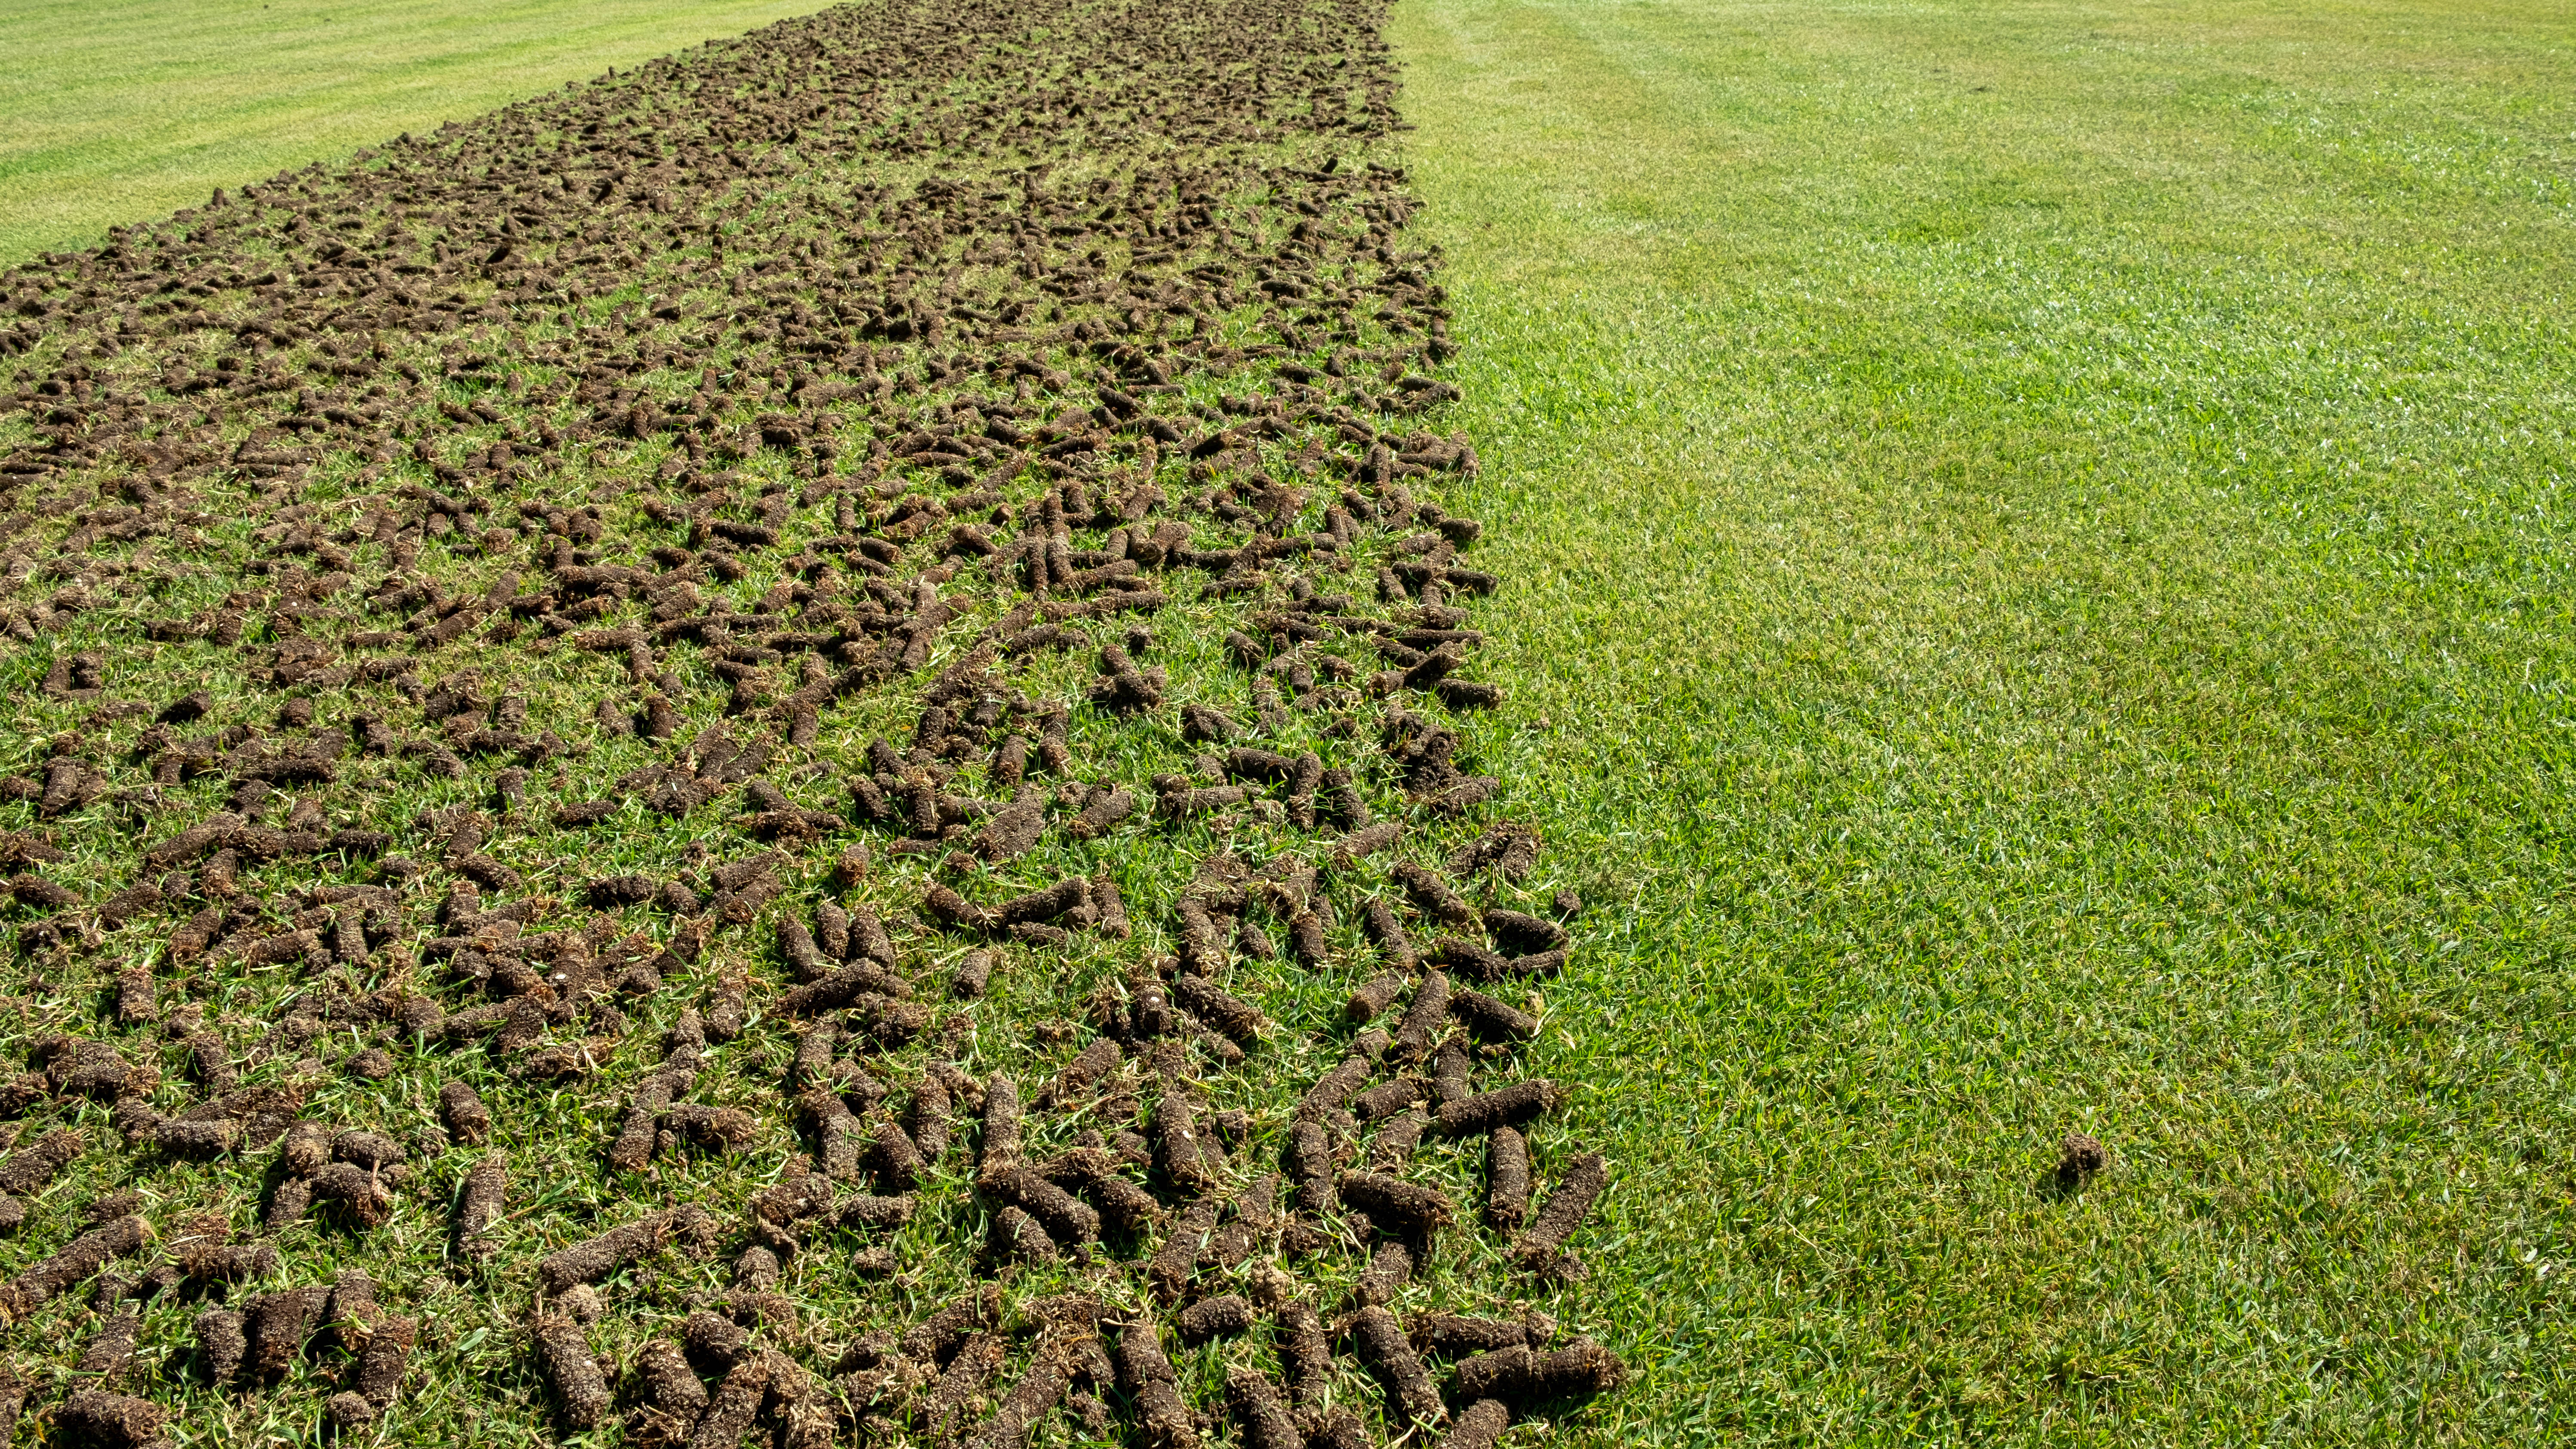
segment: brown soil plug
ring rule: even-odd
[[[1394,869],[1394,876],[1421,910],[1448,925],[1462,929],[1472,928],[1480,924],[1476,911],[1435,872],[1412,862],[1399,862]]]
[[[1079,1173],[1076,1185],[1098,1205],[1104,1227],[1129,1236],[1142,1236],[1160,1224],[1165,1215],[1154,1196],[1102,1163],[1096,1169]]]
[[[1147,1449],[1196,1449],[1198,1441],[1194,1417],[1178,1391],[1177,1374],[1159,1343],[1153,1320],[1149,1314],[1127,1324],[1117,1335],[1112,1357],[1119,1384],[1134,1402]]]
[[[249,1369],[253,1378],[270,1383],[284,1375],[303,1351],[306,1339],[321,1316],[329,1293],[326,1287],[315,1285],[265,1293],[252,1300],[245,1313],[250,1347]]]
[[[1229,1372],[1225,1389],[1228,1406],[1241,1431],[1241,1442],[1247,1449],[1304,1449],[1305,1442],[1277,1385],[1266,1375],[1246,1369]]]
[[[997,1197],[1025,1209],[1046,1227],[1050,1237],[1059,1242],[1083,1243],[1097,1239],[1100,1227],[1099,1212],[1025,1166],[997,1177],[982,1180],[982,1188]]]
[[[209,1308],[200,1313],[195,1322],[200,1360],[210,1381],[219,1385],[230,1382],[237,1374],[247,1351],[248,1342],[242,1315],[229,1309]]]
[[[1501,955],[1475,943],[1453,936],[1444,935],[1435,940],[1427,956],[1435,964],[1473,980],[1489,982],[1500,980],[1513,972],[1510,963]]]
[[[85,1388],[75,1390],[55,1412],[54,1423],[66,1443],[83,1449],[140,1449],[167,1442],[163,1437],[169,1418],[169,1410],[140,1398]]]
[[[353,1354],[364,1347],[382,1314],[373,1279],[362,1271],[351,1269],[342,1272],[332,1286],[327,1303],[325,1320],[335,1346]]]
[[[1365,1023],[1387,1009],[1402,992],[1407,980],[1403,974],[1389,971],[1378,974],[1353,991],[1346,1004],[1346,1016],[1355,1023]]]
[[[902,999],[911,995],[911,986],[868,958],[842,966],[827,975],[786,992],[778,1000],[775,1014],[792,1017],[847,1007],[870,993]]]
[[[1513,1127],[1496,1127],[1490,1135],[1487,1156],[1488,1180],[1486,1219],[1497,1232],[1517,1233],[1525,1217],[1531,1192],[1531,1165],[1526,1139]]]
[[[1491,827],[1480,837],[1452,854],[1446,865],[1451,875],[1464,877],[1489,868],[1499,869],[1507,881],[1517,883],[1524,879],[1535,864],[1540,847],[1540,838],[1534,829],[1526,825],[1506,822]]]
[[[399,1393],[409,1356],[417,1341],[418,1325],[412,1317],[388,1314],[378,1322],[360,1350],[354,1390],[374,1411],[389,1407]]]
[[[635,1377],[650,1405],[681,1426],[693,1425],[703,1413],[709,1400],[706,1388],[678,1346],[658,1338],[645,1346],[636,1362]]]
[[[1345,1330],[1358,1356],[1387,1383],[1397,1417],[1424,1424],[1436,1424],[1444,1416],[1438,1389],[1396,1317],[1384,1307],[1371,1305],[1356,1312]]]
[[[1194,1346],[1219,1338],[1232,1337],[1251,1331],[1256,1317],[1252,1304],[1240,1295],[1229,1294],[1196,1302],[1177,1316],[1176,1325],[1184,1342]]]
[[[1300,1122],[1319,1120],[1345,1108],[1351,1097],[1366,1084],[1375,1069],[1369,1057],[1354,1050],[1323,1076],[1302,1096],[1295,1115]]]
[[[907,1193],[918,1183],[928,1167],[915,1142],[892,1120],[882,1120],[877,1124],[867,1156],[887,1190],[895,1194]]]
[[[2097,1139],[2085,1133],[2069,1133],[2062,1141],[2060,1158],[2055,1171],[2056,1184],[2063,1190],[2072,1191],[2083,1186],[2107,1166],[2107,1152]]]
[[[1476,1400],[1456,1415],[1450,1431],[1442,1442],[1443,1449],[1493,1449],[1510,1423],[1510,1411],[1501,1401],[1487,1398]]]
[[[1291,949],[1298,962],[1311,970],[1321,970],[1328,964],[1330,948],[1322,917],[1311,911],[1300,911],[1291,915],[1288,922]]]
[[[950,1090],[948,1073],[956,1073],[953,1064],[934,1063],[915,1084],[906,1128],[926,1162],[935,1163],[944,1157],[951,1141],[954,1098]],[[956,1074],[961,1086],[971,1086]]]
[[[4,1163],[0,1163],[0,1193],[11,1199],[27,1196],[43,1189],[86,1150],[86,1141],[80,1130],[69,1128],[55,1128],[14,1154]],[[17,1208],[14,1218],[23,1219],[24,1207],[13,1203]]]
[[[1502,950],[1514,955],[1525,955],[1567,948],[1570,938],[1564,927],[1549,919],[1511,910],[1489,909],[1482,913],[1482,921],[1487,932]]]
[[[790,915],[781,920],[777,929],[777,940],[781,956],[800,981],[809,983],[821,979],[831,972],[831,958],[826,956],[804,923]]]
[[[1371,1121],[1395,1115],[1422,1100],[1424,1094],[1421,1083],[1411,1078],[1397,1078],[1371,1088],[1361,1093],[1353,1100],[1352,1108],[1362,1121]]]
[[[497,1154],[480,1159],[468,1172],[456,1217],[456,1229],[460,1251],[472,1258],[486,1257],[499,1245],[491,1232],[500,1216],[507,1190],[506,1159]]]
[[[982,1122],[983,1131],[978,1164],[979,1178],[998,1179],[1019,1168],[1022,1161],[1022,1102],[1016,1083],[1006,1074],[996,1073],[986,1082]]]
[[[1065,1106],[1079,1102],[1101,1082],[1118,1071],[1124,1055],[1116,1039],[1106,1035],[1093,1038],[1063,1070],[1045,1094],[1044,1105]]]
[[[1304,1299],[1291,1297],[1279,1302],[1274,1309],[1276,1347],[1295,1402],[1306,1408],[1321,1402],[1328,1391],[1333,1372],[1329,1334],[1318,1312]]]
[[[1416,1060],[1428,1055],[1445,1027],[1449,1012],[1451,989],[1449,977],[1442,971],[1432,970],[1425,973],[1416,985],[1412,998],[1394,1036],[1394,1042],[1404,1060]]]
[[[665,1118],[667,1128],[684,1141],[703,1150],[724,1153],[740,1152],[757,1139],[759,1132],[758,1120],[742,1109],[689,1104],[672,1107]]]
[[[91,1338],[75,1366],[75,1371],[101,1384],[112,1385],[122,1380],[131,1366],[138,1345],[141,1324],[139,1311],[130,1304],[112,1314]]]
[[[1349,1409],[1337,1407],[1309,1419],[1305,1431],[1305,1449],[1375,1449],[1363,1420]]]
[[[951,973],[951,992],[958,1000],[980,999],[988,989],[994,964],[994,954],[988,950],[970,950],[961,957]]]
[[[111,1259],[140,1251],[149,1240],[149,1228],[140,1216],[128,1215],[113,1220],[72,1240],[61,1250],[34,1265],[0,1289],[0,1310],[14,1320],[74,1285],[92,1276]]]
[[[717,1313],[703,1309],[691,1313],[683,1323],[682,1340],[687,1358],[709,1372],[722,1372],[735,1364],[748,1344],[750,1335],[748,1329]]]
[[[1452,1393],[1465,1400],[1497,1400],[1509,1405],[1531,1405],[1566,1399],[1588,1398],[1616,1387],[1624,1376],[1624,1367],[1616,1356],[1590,1339],[1576,1338],[1560,1349],[1543,1352],[1515,1346],[1482,1353],[1461,1362],[1452,1374]]]
[[[1481,1134],[1503,1126],[1516,1127],[1546,1114],[1556,1107],[1561,1096],[1551,1080],[1532,1079],[1441,1105],[1437,1118],[1438,1129],[1447,1136],[1465,1136]]]
[[[1221,1154],[1202,1139],[1188,1093],[1175,1086],[1167,1086],[1155,1105],[1151,1126],[1157,1161],[1173,1182],[1191,1193],[1205,1192],[1216,1184]]]
[[[1429,1124],[1429,1116],[1422,1108],[1416,1106],[1391,1118],[1379,1130],[1371,1144],[1368,1165],[1372,1172],[1392,1174],[1404,1167],[1412,1158]]]
[[[1059,1257],[1057,1245],[1041,1224],[1027,1212],[1015,1206],[1001,1208],[992,1220],[987,1247],[988,1257],[997,1265],[1014,1262],[1051,1263]]]
[[[953,1442],[983,1388],[1000,1372],[1005,1360],[1005,1344],[999,1335],[981,1331],[966,1338],[917,1410],[917,1421],[933,1443]]]
[[[1454,991],[1450,1004],[1451,1013],[1483,1040],[1506,1042],[1527,1040],[1536,1035],[1540,1024],[1537,1019],[1493,997],[1468,989]]]
[[[1527,1319],[1491,1319],[1443,1313],[1417,1316],[1408,1329],[1419,1351],[1444,1357],[1462,1357],[1509,1347],[1540,1347],[1553,1335],[1554,1323],[1542,1313]]]
[[[564,1405],[564,1425],[568,1428],[597,1428],[608,1413],[608,1374],[601,1373],[599,1357],[590,1355],[590,1339],[582,1335],[582,1324],[542,1311],[528,1332],[536,1341],[536,1350],[546,1366],[546,1377],[554,1380],[554,1391]]]
[[[1392,1300],[1401,1287],[1412,1278],[1415,1266],[1413,1255],[1403,1242],[1391,1238],[1378,1242],[1372,1250],[1369,1263],[1355,1283],[1352,1295],[1355,1302],[1364,1305],[1382,1305]]]
[[[1140,670],[1122,647],[1108,643],[1102,647],[1100,662],[1101,681],[1092,691],[1093,702],[1117,714],[1152,710],[1160,706],[1167,681],[1161,668]]]
[[[1173,992],[1182,1006],[1225,1035],[1247,1046],[1254,1044],[1271,1022],[1262,1012],[1228,993],[1203,976],[1184,974],[1175,979]]]
[[[1242,733],[1241,726],[1219,711],[1199,704],[1183,704],[1181,711],[1181,733],[1184,741],[1224,744]]]
[[[1359,860],[1395,845],[1401,840],[1404,830],[1403,822],[1391,820],[1366,827],[1343,836],[1333,844],[1333,854],[1337,862],[1346,867]]]
[[[1168,1235],[1147,1266],[1148,1285],[1157,1300],[1167,1304],[1177,1302],[1207,1249],[1208,1242],[1216,1227],[1223,1203],[1214,1194],[1195,1199],[1175,1217]]]
[[[1097,1301],[1081,1295],[1066,1295],[1037,1304],[1035,1311],[1048,1320],[1027,1368],[969,1442],[971,1449],[1026,1449],[1037,1423],[1064,1400],[1075,1377],[1099,1358],[1095,1327],[1100,1313]]]
[[[765,1354],[749,1353],[738,1356],[717,1388],[690,1441],[691,1449],[737,1449],[749,1434],[771,1387],[771,1366]]]
[[[1336,1189],[1344,1202],[1368,1214],[1382,1228],[1409,1236],[1427,1237],[1455,1220],[1455,1205],[1436,1189],[1380,1174],[1364,1172],[1342,1172],[1336,1179]]]
[[[1091,902],[1099,916],[1095,930],[1108,939],[1126,939],[1132,930],[1121,890],[1107,867],[1103,866],[1090,880]]]
[[[1117,786],[1090,786],[1086,801],[1078,815],[1067,827],[1068,833],[1079,839],[1087,839],[1097,835],[1134,812],[1138,798],[1135,792]]]
[[[593,1238],[553,1253],[538,1263],[539,1286],[548,1294],[561,1293],[578,1283],[596,1282],[623,1266],[660,1248],[675,1233],[697,1225],[705,1218],[704,1210],[690,1206],[649,1213]]]
[[[1395,910],[1382,899],[1372,898],[1363,905],[1363,923],[1369,935],[1378,942],[1389,963],[1397,972],[1409,974],[1419,968],[1418,955]]]
[[[1607,1183],[1606,1161],[1599,1153],[1578,1157],[1550,1195],[1534,1223],[1512,1244],[1511,1255],[1524,1265],[1543,1272],[1548,1271]]]
[[[448,1123],[448,1134],[461,1145],[480,1147],[492,1139],[492,1109],[488,1109],[471,1086],[457,1079],[438,1087],[438,1112]]]

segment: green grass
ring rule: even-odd
[[[2576,20],[2550,5],[1809,5],[1401,0],[1420,234],[1447,246],[1469,429],[1488,465],[1462,501],[1493,525],[1479,560],[1507,577],[1480,667],[1514,692],[1479,744],[1596,905],[1537,1065],[1583,1087],[1569,1125],[1613,1154],[1620,1178],[1581,1245],[1597,1272],[1557,1306],[1628,1355],[1639,1381],[1548,1442],[2530,1442],[2565,1436],[2576,1121],[2571,1094],[2571,502]],[[21,7],[0,86],[0,259],[71,244],[234,183],[809,6],[590,7],[368,16],[303,2],[265,11],[162,0],[113,14]],[[410,1432],[450,1432],[523,1367],[497,1302],[423,1366]],[[2042,1190],[2061,1133],[2100,1134],[2116,1165],[2080,1196]],[[563,1193],[527,1206],[516,1233],[554,1232]]]
[[[602,71],[822,7],[821,0],[493,0],[469,5],[373,6],[318,0],[132,0],[108,7],[65,0],[13,0],[6,10],[8,45],[0,53],[0,266],[48,249],[96,245],[107,227],[202,203],[213,186],[231,187],[385,140],[404,130],[425,131]]]
[[[1587,1084],[1578,1110],[1621,1171],[1570,1316],[1606,1327],[1641,1376],[1570,1442],[2526,1442],[2567,1436],[2576,1103],[2570,1103],[2571,671],[2571,278],[2576,278],[2576,17],[2552,4],[1645,3],[1406,0],[1395,12],[1423,237],[1447,246],[1488,559],[1510,582],[1485,622],[1516,698],[1486,747],[1599,904],[1541,1068]],[[2061,1134],[2080,1127],[2110,1144],[2110,1175],[2072,1199],[2041,1191]]]

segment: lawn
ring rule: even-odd
[[[2551,1438],[2571,1383],[2571,957],[2571,522],[2576,17],[2553,5],[1651,3],[1399,0],[1417,237],[1444,246],[1466,401],[1440,423],[1473,436],[1486,468],[1454,503],[1487,523],[1477,562],[1504,575],[1477,667],[1511,691],[1476,747],[1593,902],[1534,1069],[1582,1086],[1568,1118],[1618,1172],[1558,1313],[1625,1354],[1636,1377],[1545,1442],[2509,1442]],[[259,8],[157,0],[112,12],[20,6],[0,87],[0,261],[97,240],[106,225],[813,5],[512,5],[378,13],[302,0]],[[477,1327],[419,1392],[418,1433],[447,1432],[523,1354]],[[2052,1185],[2060,1137],[2099,1135],[2112,1166],[2080,1193]]]
[[[1395,11],[1422,236],[1445,245],[1493,564],[1511,583],[1488,616],[1517,731],[1491,747],[1606,910],[1544,1066],[1589,1083],[1583,1109],[1622,1171],[1597,1275],[1567,1310],[1611,1325],[1642,1380],[1576,1442],[2496,1442],[2553,1437],[2570,1400],[2570,835],[2571,279],[2576,279],[2576,18],[2550,5],[1405,3]],[[2065,1131],[2098,1133],[2115,1165],[2078,1197],[2042,1190]]]
[[[407,130],[425,131],[614,67],[821,8],[820,0],[504,0],[382,7],[311,0],[128,0],[110,7],[62,0],[14,0],[7,8],[8,51],[0,57],[0,266],[26,259],[40,249],[94,246],[108,226],[202,203],[213,186],[235,187],[320,158],[335,158]]]

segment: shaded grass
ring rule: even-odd
[[[428,131],[579,78],[822,7],[816,0],[685,0],[681,3],[515,1],[467,6],[370,7],[323,0],[153,0],[104,8],[58,0],[31,0],[9,7],[9,45],[0,58],[0,265],[23,260],[41,249],[96,245],[106,226],[203,203],[212,187],[229,187],[377,143],[405,130]]]
[[[1487,749],[1599,906],[1537,1070],[1590,1084],[1579,1109],[1619,1167],[1593,1283],[1564,1299],[1578,1320],[1606,1314],[1642,1382],[1595,1412],[1578,1442],[1979,1439],[2000,1442],[2461,1441],[2546,1437],[2567,1380],[2569,925],[2569,296],[2576,105],[2558,84],[2576,29],[2551,7],[1601,4],[1420,0],[1396,11],[1422,236],[1446,244],[1490,558],[1509,582],[1485,621],[1514,698]],[[2080,1127],[2111,1144],[2109,1178],[2073,1199],[2043,1190],[2060,1134]]]

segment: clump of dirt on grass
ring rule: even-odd
[[[2073,1191],[2086,1185],[2106,1168],[2108,1163],[2108,1152],[2097,1139],[2087,1134],[2077,1132],[2067,1134],[2061,1144],[2060,1156],[2054,1172],[2055,1183],[2061,1190]]]

